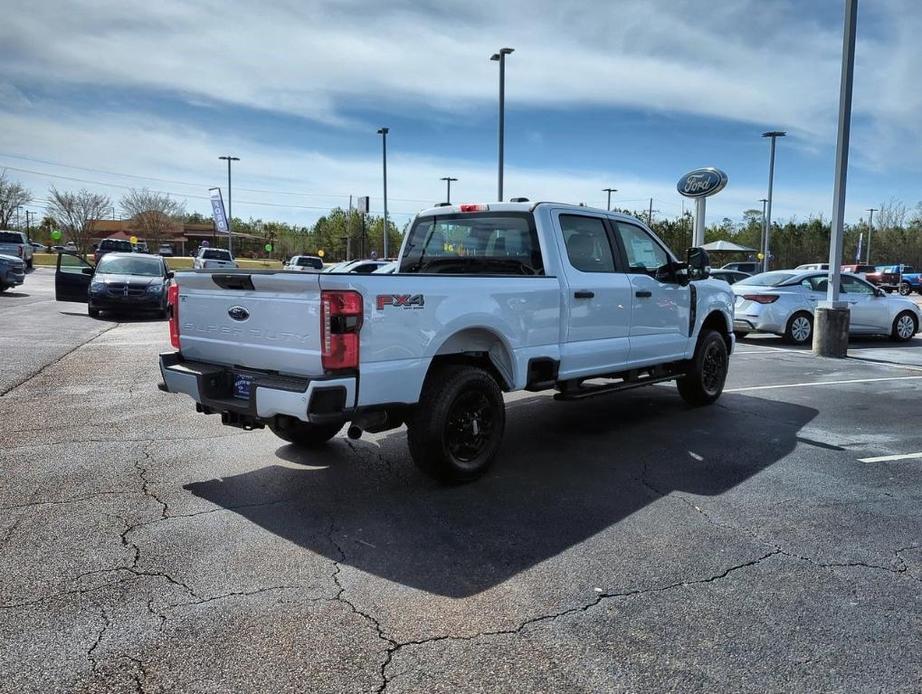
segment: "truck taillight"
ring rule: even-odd
[[[20,258],[24,258],[24,246],[20,245],[17,250],[18,250],[18,255]]]
[[[330,291],[321,291],[321,351],[322,365],[325,370],[356,369],[359,365],[359,334],[363,321],[363,301],[361,295],[354,291]]]
[[[171,345],[178,350],[180,346],[179,306],[179,288],[177,284],[173,283],[169,287],[167,292],[168,308],[170,316],[169,321],[169,332]]]
[[[489,211],[489,205],[485,204],[479,204],[467,203],[465,204],[460,204],[459,207],[460,212],[465,213],[478,212],[482,212]]]

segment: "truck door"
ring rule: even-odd
[[[689,345],[691,288],[675,282],[656,279],[657,269],[675,259],[654,236],[638,225],[617,220],[614,224],[616,231],[615,236],[623,256],[633,292],[630,335],[630,362],[632,366],[639,366],[684,358]]]
[[[55,277],[55,297],[57,301],[88,303],[89,288],[94,270],[93,266],[76,255],[68,253],[58,253]]]
[[[563,300],[566,319],[566,336],[561,348],[560,378],[564,379],[623,370],[629,357],[629,337],[631,313],[631,284],[628,276],[616,270],[615,254],[606,220],[601,217],[574,212],[554,214],[559,229],[558,246],[567,282],[567,289]]]

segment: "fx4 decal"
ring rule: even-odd
[[[376,306],[378,311],[383,310],[387,307],[398,307],[406,309],[420,309],[424,307],[424,295],[420,294],[412,295],[401,295],[383,294],[376,297]]]

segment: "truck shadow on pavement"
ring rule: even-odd
[[[716,406],[694,410],[685,406],[672,388],[655,387],[619,396],[559,404],[542,395],[509,402],[505,443],[492,471],[475,483],[457,487],[441,487],[416,471],[406,452],[404,432],[397,432],[375,442],[335,440],[322,451],[304,454],[291,446],[281,446],[276,455],[311,466],[271,465],[248,473],[185,485],[193,494],[239,514],[267,530],[313,552],[399,584],[449,597],[465,597],[484,591],[584,541],[673,491],[711,496],[725,493],[789,454],[797,444],[798,432],[817,415],[813,408],[726,393]],[[284,489],[290,502],[272,503]]]

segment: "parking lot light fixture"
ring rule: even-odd
[[[446,181],[447,187],[446,202],[450,204],[451,187],[451,183],[459,180],[458,178],[450,177],[443,177],[439,180]]]
[[[499,106],[498,129],[498,201],[503,201],[503,180],[504,158],[504,112],[505,90],[505,58],[515,50],[511,48],[501,48],[498,53],[492,55],[490,60],[499,62]]]
[[[770,253],[770,240],[773,192],[773,181],[775,157],[776,138],[786,136],[786,132],[782,131],[769,131],[763,133],[762,138],[771,138],[770,153],[770,162],[767,201],[767,213],[765,217],[764,246],[763,244],[763,271],[769,271]]]
[[[382,127],[376,131],[382,136],[382,151],[383,173],[383,205],[384,209],[383,216],[383,257],[388,259],[388,218],[387,195],[387,159],[386,138],[390,128]]]
[[[228,250],[232,257],[233,254],[232,237],[232,202],[231,179],[231,165],[233,161],[240,161],[239,157],[227,155],[228,156],[220,156],[219,160],[227,160],[228,180],[228,205],[227,216],[228,238]]]
[[[607,193],[607,206],[606,208],[609,212],[611,209],[611,196],[613,192],[617,192],[617,189],[611,188],[606,188],[601,191]]]

